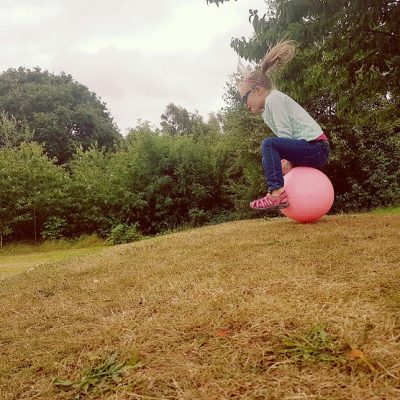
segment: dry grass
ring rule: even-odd
[[[117,246],[74,261],[49,265],[0,283],[0,399],[7,399],[294,399],[400,399],[400,272],[399,215],[364,215],[327,217],[317,224],[301,225],[286,219],[243,221],[178,233],[128,245]],[[54,379],[62,380],[65,386],[56,386]]]
[[[68,260],[85,255],[94,253],[100,250],[101,246],[96,246],[94,247],[89,247],[65,249],[50,251],[52,250],[40,251],[33,251],[29,253],[5,253],[0,252],[0,281],[4,279],[19,273],[31,270],[43,264],[50,262],[55,262],[63,260]]]

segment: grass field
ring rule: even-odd
[[[53,242],[47,242],[38,245],[22,244],[11,244],[3,248],[0,252],[0,280],[22,272],[30,271],[40,265],[52,262],[63,261],[75,258],[81,256],[94,253],[99,250],[104,246],[103,242],[93,237],[89,237],[78,242],[57,241]]]
[[[0,280],[25,271],[29,271],[34,268],[46,263],[66,260],[84,255],[93,253],[101,249],[98,247],[87,247],[83,248],[64,250],[58,250],[42,252],[35,252],[28,254],[0,255]]]
[[[285,219],[241,221],[176,233],[131,244],[106,248],[94,254],[67,261],[47,264],[0,282],[0,399],[205,399],[297,399],[400,399],[400,215],[395,213],[375,214],[330,216],[315,224],[301,225]]]

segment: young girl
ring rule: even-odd
[[[295,51],[294,42],[288,40],[279,43],[266,53],[258,69],[247,75],[239,87],[240,95],[246,107],[253,113],[261,113],[264,121],[276,136],[265,138],[261,145],[262,161],[268,189],[267,195],[250,203],[251,208],[259,210],[266,210],[286,208],[289,204],[284,188],[284,182],[283,175],[289,171],[293,165],[314,167],[319,168],[326,164],[330,152],[328,139],[318,124],[300,105],[287,95],[275,89],[271,80],[269,74],[288,63],[293,58]]]

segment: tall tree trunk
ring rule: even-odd
[[[37,232],[36,215],[36,206],[34,205],[33,213],[34,227],[34,241],[36,245],[37,242]]]

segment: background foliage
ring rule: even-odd
[[[40,69],[19,68],[6,70],[0,76],[0,236],[9,240],[72,237],[95,233],[114,243],[137,239],[143,234],[155,234],[188,225],[195,226],[238,218],[250,218],[256,215],[248,207],[248,202],[265,191],[259,151],[261,140],[270,133],[258,115],[250,115],[241,104],[236,88],[237,73],[233,73],[227,84],[225,93],[226,107],[221,113],[208,115],[207,121],[197,113],[171,103],[167,105],[158,129],[140,120],[124,138],[120,135],[106,107],[96,95],[66,74],[54,75]],[[231,46],[245,60],[258,63],[269,46],[284,37],[291,37],[298,42],[298,54],[285,70],[274,77],[277,86],[297,100],[315,117],[331,140],[332,158],[324,171],[331,178],[336,192],[335,211],[359,211],[381,206],[398,205],[400,193],[400,134],[399,100],[400,62],[399,1],[367,0],[359,1],[267,0],[265,10],[250,10],[248,18],[254,29],[252,38],[232,38]],[[216,5],[225,1],[208,0]]]
[[[322,1],[318,0],[265,0],[266,7],[262,15],[256,10],[250,10],[249,18],[254,28],[254,35],[250,38],[232,38],[231,45],[240,56],[250,61],[259,62],[268,48],[282,38],[292,38],[298,42],[298,54],[285,70],[275,78],[278,88],[292,96],[310,112],[321,125],[331,140],[332,159],[325,171],[333,182],[336,192],[336,210],[359,210],[397,202],[400,195],[400,85],[400,26],[398,22],[400,15],[400,2],[391,0]],[[208,0],[208,3],[221,4],[221,0]]]
[[[95,143],[111,150],[121,137],[117,128],[105,106],[95,94],[91,92],[84,86],[73,80],[71,76],[65,74],[55,75],[37,68],[32,70],[21,67],[17,69],[11,68],[0,74],[0,110],[9,114],[22,124],[27,126],[33,134],[34,140],[43,144],[50,157],[56,157],[58,162],[62,164],[69,160],[77,147],[88,148],[91,144]]]

